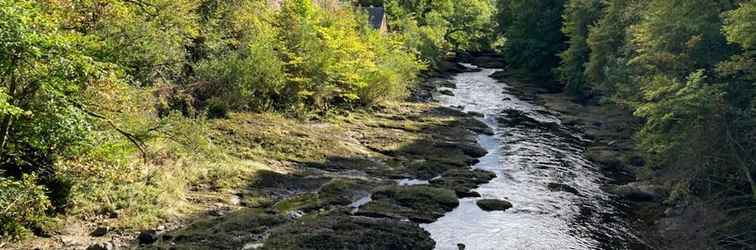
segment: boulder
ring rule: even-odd
[[[508,201],[495,199],[481,199],[476,202],[479,208],[480,208],[485,211],[504,211],[510,208],[512,208],[513,205]]]
[[[434,186],[454,190],[458,197],[462,198],[475,197],[480,197],[479,193],[472,190],[496,177],[495,173],[488,171],[477,169],[453,169],[442,174],[441,177],[431,180],[430,183]]]
[[[286,250],[291,249],[363,249],[430,250],[434,248],[435,242],[430,238],[430,234],[414,223],[382,218],[372,218],[357,216],[333,215],[328,215],[305,220],[301,223],[293,223],[275,229],[271,232],[262,249]]]
[[[402,219],[408,219],[414,222],[421,223],[429,223],[441,217],[447,212],[451,211],[459,205],[458,199],[454,191],[448,189],[432,187],[427,185],[418,185],[414,186],[395,186],[384,188],[373,193],[371,197],[372,201],[362,206],[356,215],[372,217]]]
[[[451,96],[455,96],[455,95],[452,90],[446,89],[441,89],[443,90],[439,90],[439,93],[443,95]]]
[[[454,83],[450,81],[447,80],[437,81],[439,87],[443,87],[447,88],[456,89],[457,87],[458,86]]]

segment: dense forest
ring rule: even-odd
[[[650,177],[671,186],[671,196],[664,202],[671,206],[690,203],[695,200],[714,206],[726,214],[727,219],[709,232],[724,246],[736,248],[754,248],[756,241],[753,206],[756,201],[756,184],[753,176],[756,172],[756,73],[754,65],[754,40],[756,36],[756,1],[634,0],[580,0],[526,1],[498,1],[499,11],[498,16],[499,30],[507,40],[503,48],[504,59],[515,69],[523,72],[524,77],[557,80],[554,84],[575,96],[576,100],[587,103],[616,103],[630,108],[643,122],[636,136],[639,148],[649,162]]]
[[[671,187],[667,205],[701,202],[721,210],[729,218],[708,234],[721,246],[738,249],[756,246],[756,177],[756,2],[752,0],[462,0],[362,0],[358,1],[262,0],[0,0],[0,215],[1,239],[22,239],[46,227],[63,223],[62,218],[119,212],[125,227],[141,227],[184,212],[175,202],[183,199],[189,186],[202,183],[231,188],[254,167],[214,142],[209,133],[211,121],[227,119],[231,113],[262,112],[300,120],[318,120],[405,99],[420,80],[459,54],[497,53],[516,76],[574,96],[576,102],[588,105],[617,104],[632,110],[642,122],[635,139],[647,162],[648,177]],[[384,6],[390,21],[388,33],[370,27],[365,6]]]

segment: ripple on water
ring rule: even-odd
[[[437,250],[457,249],[457,243],[464,243],[468,249],[579,249],[629,248],[633,238],[607,194],[598,187],[607,180],[583,156],[583,150],[570,131],[550,131],[538,128],[516,127],[497,127],[496,116],[506,109],[520,110],[529,117],[541,123],[562,124],[553,112],[520,100],[516,97],[505,92],[507,86],[489,77],[494,70],[484,68],[482,72],[462,73],[453,78],[458,88],[454,90],[455,96],[441,96],[439,101],[448,106],[463,106],[465,111],[472,111],[484,114],[483,121],[492,126],[496,132],[493,136],[479,136],[479,143],[491,153],[481,159],[474,167],[494,172],[498,177],[476,189],[484,198],[504,199],[513,203],[514,207],[506,211],[484,212],[475,204],[476,198],[467,198],[460,200],[460,206],[434,223],[422,225],[437,243]],[[579,195],[569,192],[554,192],[547,187],[549,183],[567,184],[577,190]]]

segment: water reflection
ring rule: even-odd
[[[484,212],[474,203],[478,198],[461,199],[459,207],[432,224],[421,225],[429,232],[437,243],[437,249],[458,249],[457,244],[462,243],[469,249],[625,249],[638,247],[634,237],[625,225],[610,196],[599,188],[607,180],[583,156],[582,139],[562,126],[560,120],[548,110],[521,100],[506,92],[506,84],[497,82],[488,76],[496,70],[484,68],[481,72],[463,73],[453,78],[458,88],[454,90],[454,96],[437,96],[444,105],[464,107],[464,111],[471,111],[484,114],[482,120],[494,128],[494,136],[480,136],[479,141],[490,153],[473,167],[496,172],[497,178],[477,189],[483,198],[505,199],[513,203],[515,207],[504,212]],[[505,110],[515,111],[540,124],[551,124],[548,126],[520,126],[516,125],[499,126],[497,121]]]

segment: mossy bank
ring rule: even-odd
[[[156,216],[154,221],[135,227],[123,221],[135,220],[133,215],[118,210],[90,218],[71,218],[68,226],[50,235],[15,245],[14,247],[40,246],[44,249],[73,249],[100,246],[153,249],[236,249],[260,247],[267,249],[347,249],[365,245],[380,249],[430,249],[435,245],[428,234],[417,224],[431,222],[457,206],[459,197],[477,196],[472,190],[495,176],[491,173],[470,168],[486,151],[477,144],[477,133],[491,133],[491,129],[471,115],[428,101],[438,85],[450,85],[444,78],[430,78],[419,87],[411,100],[376,106],[370,109],[330,114],[313,121],[271,113],[230,113],[227,118],[208,121],[208,131],[213,147],[222,148],[242,171],[217,176],[223,179],[195,182],[180,191],[182,199],[178,203],[161,205],[157,208],[175,212],[170,216]],[[400,185],[400,180],[410,180],[421,185]],[[91,233],[103,229],[105,233]]]

